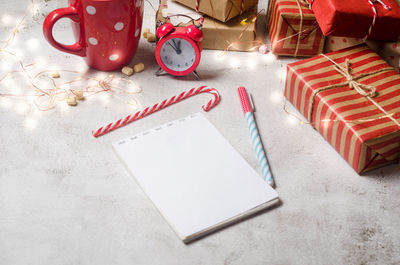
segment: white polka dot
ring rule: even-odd
[[[118,31],[122,30],[124,28],[124,24],[122,22],[118,22],[114,25],[114,29]]]
[[[138,29],[136,29],[135,33],[135,37],[138,37],[140,30]]]
[[[96,13],[96,8],[92,6],[87,6],[86,9],[87,13],[91,15],[97,14]]]
[[[136,7],[140,7],[141,5],[141,0],[137,0],[136,3]]]
[[[90,44],[95,45],[99,44],[98,43],[98,40],[96,38],[90,37],[88,40]]]
[[[119,57],[117,54],[113,54],[108,58],[112,61],[116,61]]]

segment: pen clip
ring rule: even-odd
[[[253,102],[252,94],[251,94],[246,91],[250,104],[252,110],[253,112],[257,111],[255,110],[255,106]]]

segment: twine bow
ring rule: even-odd
[[[399,127],[400,127],[400,123],[393,117],[393,114],[388,113],[380,104],[373,99],[377,94],[375,86],[363,84],[357,81],[358,80],[364,77],[370,76],[382,72],[395,70],[391,67],[387,67],[379,69],[374,71],[353,76],[352,72],[351,63],[348,57],[345,61],[345,67],[341,66],[325,54],[320,54],[328,60],[334,65],[334,69],[341,75],[346,78],[346,81],[342,83],[330,85],[325,87],[320,88],[314,91],[311,96],[308,113],[308,119],[311,123],[313,111],[315,98],[318,93],[328,90],[341,87],[348,86],[367,99]]]
[[[356,91],[361,95],[365,97],[369,96],[370,97],[374,97],[376,94],[376,89],[374,86],[370,85],[363,84],[357,81],[360,77],[360,76],[355,77],[352,75],[352,71],[350,59],[349,61],[348,57],[345,61],[345,67],[343,67],[337,64],[334,66],[335,70],[346,78],[348,86]],[[325,56],[326,57],[330,60],[331,60],[329,57]]]

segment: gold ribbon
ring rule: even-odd
[[[382,72],[386,71],[395,70],[391,67],[387,67],[383,68],[370,72],[354,76],[353,77],[350,59],[346,59],[345,63],[345,67],[340,65],[326,55],[324,54],[320,54],[334,64],[334,69],[345,78],[347,78],[345,82],[324,87],[318,89],[314,91],[311,96],[308,113],[308,119],[311,123],[313,111],[315,98],[318,93],[328,90],[341,87],[348,86],[353,89],[359,94],[367,99],[373,104],[390,119],[400,128],[400,123],[393,116],[393,114],[390,114],[379,105],[380,104],[371,98],[375,97],[377,95],[376,88],[373,86],[360,83],[358,80],[364,77],[370,76]]]

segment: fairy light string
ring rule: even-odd
[[[16,26],[11,30],[6,39],[1,41],[0,55],[10,58],[10,61],[4,62],[10,65],[13,63],[18,65],[18,70],[14,69],[0,75],[0,89],[5,81],[12,78],[17,75],[22,75],[33,89],[27,93],[11,93],[0,90],[0,98],[4,97],[19,98],[33,98],[33,102],[37,109],[41,111],[47,111],[55,107],[58,102],[64,101],[69,97],[76,95],[77,91],[81,91],[85,98],[101,93],[107,93],[118,100],[134,107],[135,109],[139,107],[139,103],[134,95],[141,93],[142,89],[133,81],[129,79],[116,77],[112,74],[102,78],[87,76],[78,71],[63,69],[45,69],[36,74],[32,74],[30,70],[37,62],[26,64],[19,57],[15,52],[10,49],[10,45],[12,44],[24,23],[29,17],[33,17],[38,10],[36,0],[30,0],[31,3],[21,18],[17,20]],[[54,78],[49,75],[54,72],[69,73],[75,75],[72,80],[65,81],[65,77],[56,82]],[[40,81],[45,79],[51,83],[51,87],[44,87],[40,85]],[[114,84],[118,82],[125,82],[128,86],[123,88]],[[83,86],[82,83],[93,81],[94,85]],[[69,87],[74,84],[79,87],[73,89]]]

